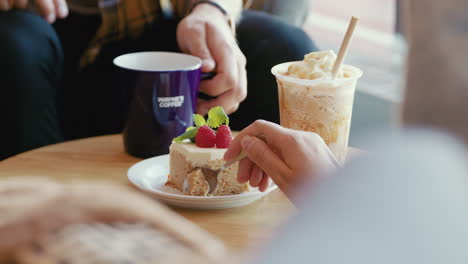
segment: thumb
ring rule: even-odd
[[[202,72],[213,72],[215,68],[215,63],[213,59],[211,58],[207,59],[202,59]]]
[[[198,38],[198,41],[194,41],[191,46],[189,50],[190,50],[191,55],[198,57],[202,60],[202,72],[213,72],[215,68],[215,62],[208,47],[205,39],[203,38]]]
[[[248,136],[247,135],[242,138],[241,143],[242,148],[250,160],[254,163],[270,176],[275,183],[279,186],[287,186],[287,181],[286,177],[291,174],[291,169],[276,155],[264,141],[256,137]]]

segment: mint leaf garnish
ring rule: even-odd
[[[196,127],[200,127],[204,125],[206,125],[206,121],[205,121],[204,117],[198,114],[194,114],[193,117],[194,123]]]
[[[183,140],[194,138],[196,135],[198,131],[198,127],[189,127],[184,134],[181,135],[173,139],[175,140],[172,141],[178,142],[185,141]]]
[[[193,114],[193,119],[195,127],[188,127],[185,133],[173,139],[174,142],[181,142],[189,138],[194,143],[199,127],[203,126],[207,124],[212,128],[215,129],[219,127],[223,124],[229,125],[229,119],[223,108],[220,105],[209,110],[208,115],[208,119],[209,120],[205,121],[204,117],[198,114]]]
[[[224,110],[220,105],[209,110],[208,114],[208,118],[207,122],[210,127],[215,129],[216,128],[217,128],[223,124],[229,125],[229,119],[227,115],[224,111]]]

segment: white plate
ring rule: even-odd
[[[241,194],[225,196],[214,196],[204,197],[184,195],[181,191],[165,185],[169,172],[169,155],[163,155],[140,161],[128,169],[128,178],[132,184],[138,188],[170,205],[187,208],[198,209],[220,209],[238,207],[249,204],[261,198],[277,188],[273,183],[265,192],[261,192],[256,189]]]

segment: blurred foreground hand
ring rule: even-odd
[[[54,23],[57,18],[65,18],[68,14],[68,8],[66,0],[0,0],[0,12],[5,11],[9,11],[15,9],[27,9],[34,5],[34,11],[40,15],[50,23]]]

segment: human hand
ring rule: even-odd
[[[68,8],[66,0],[0,0],[0,11],[8,11],[14,9],[27,9],[30,5],[34,5],[34,10],[45,19],[50,23],[55,22],[56,18],[65,18],[68,14]]]
[[[210,80],[206,80],[201,83],[200,91],[208,95],[217,98],[210,100],[199,100],[197,108],[197,112],[202,115],[206,115],[209,109],[216,106],[222,106],[228,114],[235,112],[238,108],[240,103],[246,98],[247,94],[246,59],[237,44],[235,37],[230,28],[223,14],[217,9],[209,5],[201,4],[194,9],[192,13],[181,21],[177,28],[177,41],[180,48],[184,53],[190,54],[201,58],[203,62],[202,67],[202,72],[216,72],[215,77]]]
[[[265,191],[269,184],[270,177],[287,196],[291,197],[293,193],[292,187],[303,182],[308,178],[315,178],[326,171],[337,167],[338,163],[326,144],[318,134],[310,132],[299,131],[285,128],[273,123],[261,120],[257,120],[238,134],[233,141],[224,156],[224,160],[231,160],[239,154],[242,149],[246,153],[248,158],[241,160],[239,164],[238,175],[238,181],[241,183],[249,182],[252,187],[259,187],[259,191]],[[261,134],[261,139],[257,137]]]

